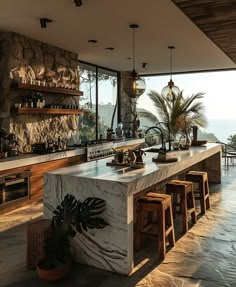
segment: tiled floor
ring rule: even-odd
[[[212,209],[207,211],[206,215],[201,217],[196,225],[191,228],[186,235],[182,236],[177,242],[175,247],[169,251],[164,261],[160,262],[156,259],[155,253],[156,247],[154,242],[147,244],[149,247],[136,254],[136,267],[133,274],[128,277],[122,276],[83,265],[78,264],[74,264],[69,276],[63,281],[56,283],[56,286],[101,287],[124,287],[129,286],[152,287],[185,287],[200,286],[209,287],[236,287],[236,167],[230,167],[227,172],[222,166],[222,184],[210,185],[211,195]],[[0,216],[0,286],[17,287],[38,287],[51,286],[51,284],[41,281],[37,276],[36,272],[28,270],[25,265],[25,230],[27,222],[34,219],[42,217],[42,205],[39,203],[26,207],[22,208],[10,213]]]

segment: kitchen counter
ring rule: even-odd
[[[30,165],[56,160],[85,154],[85,148],[77,148],[73,150],[71,150],[54,152],[54,153],[40,155],[31,153],[21,154],[17,156],[9,157],[4,159],[0,159],[0,171],[2,171],[6,170],[20,167]]]
[[[41,163],[60,159],[64,159],[70,157],[81,155],[85,155],[86,153],[86,147],[77,148],[77,146],[75,149],[63,151],[59,151],[52,153],[40,155],[39,154],[27,153],[16,156],[0,159],[0,172],[6,170],[14,168]],[[94,147],[99,148],[99,146],[105,146],[109,145],[114,147],[118,147],[131,145],[138,144],[144,142],[144,139],[132,139],[123,141],[115,142],[111,142],[101,145],[97,144],[90,147]]]
[[[56,170],[49,172],[44,175],[44,215],[48,218],[52,218],[52,213],[55,208],[63,199],[65,195],[69,193],[80,199],[84,199],[88,197],[97,197],[105,200],[107,207],[104,213],[105,220],[110,224],[105,229],[99,230],[92,230],[86,233],[77,235],[74,241],[74,256],[75,260],[107,270],[127,275],[132,271],[133,265],[133,201],[134,195],[151,188],[159,183],[168,179],[199,164],[208,172],[209,181],[221,183],[221,145],[217,144],[209,144],[199,147],[193,147],[188,150],[171,152],[170,156],[177,157],[179,161],[172,163],[156,163],[152,162],[152,158],[158,155],[155,153],[147,153],[143,160],[146,164],[144,168],[138,169],[133,169],[129,167],[116,167],[106,166],[106,162],[111,161],[112,157]]]

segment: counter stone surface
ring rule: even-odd
[[[83,148],[77,148],[73,150],[62,151],[48,154],[38,155],[40,154],[31,154],[33,153],[27,154],[21,154],[17,156],[10,157],[3,159],[0,160],[0,171],[2,171],[10,169],[22,167],[24,166],[36,164],[55,160],[62,159],[79,155],[84,155],[85,153],[85,149]]]
[[[9,169],[18,168],[24,166],[36,164],[55,160],[64,159],[70,157],[81,155],[85,155],[86,153],[86,148],[82,147],[84,148],[75,148],[71,150],[59,151],[53,153],[38,155],[40,154],[27,153],[16,156],[9,157],[4,159],[0,159],[0,171],[8,170]],[[110,142],[107,144],[112,144],[115,146],[113,147],[127,146],[129,145],[143,143],[145,139],[132,139],[123,141],[115,142]],[[96,145],[97,148],[100,145]]]
[[[199,163],[203,163],[204,169],[208,171],[209,180],[220,183],[221,179],[221,146],[218,144],[207,144],[206,146],[194,147],[188,150],[171,152],[170,156],[178,157],[178,161],[173,163],[156,163],[152,162],[152,158],[158,154],[146,152],[146,156],[144,157],[145,167],[140,169],[132,169],[129,167],[116,167],[106,166],[106,162],[111,161],[112,157],[56,170],[49,172],[44,175],[44,215],[50,219],[55,208],[63,199],[65,195],[69,193],[82,200],[88,197],[96,197],[104,199],[107,207],[104,213],[104,218],[109,224],[105,229],[99,230],[91,230],[82,234],[78,234],[73,242],[73,252],[75,260],[107,270],[127,275],[132,271],[133,265],[133,196],[141,191],[146,190],[167,179],[177,174],[186,170]]]

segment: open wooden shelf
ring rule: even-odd
[[[22,108],[24,107],[15,109],[15,113],[20,114],[55,114],[62,115],[79,114],[83,114],[83,110],[75,109],[63,109],[45,108]]]
[[[76,90],[67,89],[61,88],[52,87],[44,86],[35,85],[20,83],[16,83],[18,84],[14,84],[13,87],[26,90],[40,91],[43,92],[55,93],[67,95],[74,96],[83,96],[83,92]]]

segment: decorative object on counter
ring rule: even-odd
[[[119,123],[116,129],[116,134],[117,138],[123,138],[124,133],[123,128],[123,123]]]
[[[140,149],[137,150],[134,150],[135,156],[136,156],[135,163],[140,164],[138,163],[143,163],[143,159],[142,156],[147,154],[142,150]]]
[[[192,140],[191,145],[192,146],[204,146],[207,142],[207,140]]]
[[[17,156],[19,154],[18,149],[19,144],[18,144],[16,135],[13,133],[9,133],[7,137],[6,137],[8,141],[8,156]]]
[[[191,145],[191,140],[189,134],[184,134],[186,135],[182,135],[179,140],[180,144],[180,149],[185,149],[183,150],[189,149],[189,148]]]
[[[135,70],[135,29],[139,28],[139,25],[135,24],[131,24],[130,27],[131,28],[133,29],[133,69],[131,73],[131,78],[129,78],[124,87],[124,89],[128,96],[132,98],[137,98],[145,92],[146,86],[144,79],[140,78]]]
[[[140,127],[138,130],[137,128],[137,133],[139,138],[144,138],[144,134],[142,129]]]
[[[174,150],[179,150],[180,146],[180,142],[178,141],[174,141],[173,143],[172,141],[172,146]]]
[[[112,128],[108,128],[107,131],[107,139],[110,140],[112,139],[113,129]]]
[[[70,251],[70,241],[76,234],[76,232],[81,233],[90,229],[95,229],[93,228],[101,229],[107,226],[108,224],[105,220],[98,216],[105,210],[106,202],[102,199],[93,197],[89,197],[83,201],[76,199],[72,194],[67,194],[61,203],[56,208],[53,213],[51,224],[49,229],[48,236],[45,240],[45,249],[44,247],[45,257],[40,260],[37,265],[37,272],[39,277],[47,281],[56,281],[62,279],[68,273],[72,261]]]
[[[175,86],[173,81],[172,80],[172,52],[175,48],[175,46],[168,46],[168,48],[170,51],[170,81],[169,81],[167,86],[166,86],[162,89],[161,94],[165,96],[166,97],[172,97],[174,95],[178,95],[180,93],[180,89],[176,86]]]
[[[193,138],[194,141],[197,141],[198,133],[198,126],[192,126]]]
[[[136,161],[136,156],[134,151],[130,149],[128,149],[128,156],[127,154],[128,158],[128,161],[131,163]]]
[[[152,158],[153,163],[154,162],[167,163],[175,162],[178,161],[178,158],[173,156],[171,156],[164,151],[159,151],[158,156],[156,158]]]
[[[124,164],[126,154],[128,153],[122,149],[118,150],[120,149],[113,149],[115,153],[114,160],[114,161],[122,164],[123,162]]]

